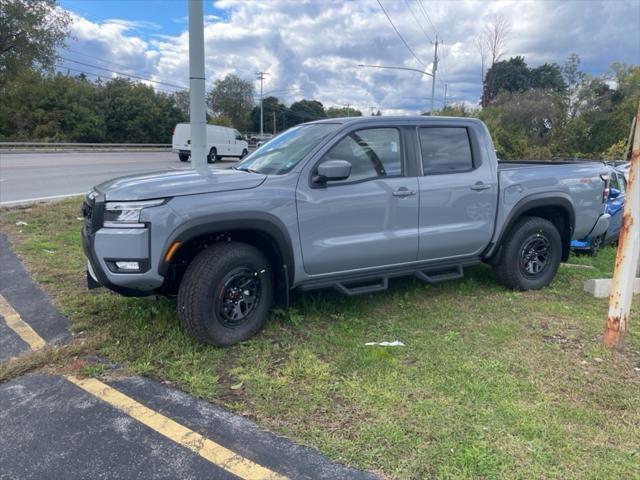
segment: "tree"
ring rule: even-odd
[[[491,23],[485,26],[482,36],[485,44],[485,48],[491,60],[491,68],[497,63],[504,54],[506,49],[506,39],[510,32],[510,24],[503,16],[496,16]],[[493,78],[487,71],[487,77],[484,79],[483,92],[481,103],[483,107],[489,104],[490,94],[493,90]]]
[[[277,132],[283,130],[282,114],[287,112],[287,107],[279,101],[278,97],[271,96],[263,98],[264,132]],[[250,130],[254,132],[260,132],[260,105],[254,107],[251,113],[251,117]],[[274,126],[274,113],[276,122]]]
[[[566,102],[568,110],[569,118],[574,118],[577,113],[577,99],[578,91],[585,80],[586,74],[580,70],[581,59],[576,53],[572,53],[568,58],[561,70],[567,86],[566,95]]]
[[[175,106],[181,113],[186,120],[190,117],[190,94],[189,90],[181,90],[173,93],[173,98]]]
[[[530,82],[532,89],[551,90],[561,93],[565,92],[567,89],[567,85],[564,80],[562,75],[562,71],[559,65],[555,63],[550,64],[546,63],[538,67],[530,70]]]
[[[329,118],[354,117],[362,116],[362,112],[356,109],[349,107],[343,107],[339,108],[335,107],[330,107],[326,112],[326,116]]]
[[[17,73],[20,69],[29,68],[35,68],[51,71],[57,59],[57,49],[64,45],[64,40],[68,36],[71,19],[68,13],[56,7],[56,0],[1,0],[0,5],[0,82]]]
[[[247,131],[249,126],[250,116],[252,108],[254,104],[254,88],[251,82],[244,80],[233,74],[228,74],[224,79],[215,81],[214,86],[207,96],[207,105],[214,116],[225,116],[231,119],[234,127],[241,131]]]
[[[233,128],[233,123],[230,118],[220,115],[221,116],[209,117],[207,124],[215,125]]]
[[[490,101],[496,97],[498,93],[502,91],[513,92],[521,92],[529,89],[531,85],[530,76],[530,71],[523,57],[518,56],[510,58],[508,61],[501,61],[493,64],[487,73],[485,88],[488,92],[488,100]],[[489,79],[491,79],[491,84],[489,85]]]
[[[326,118],[326,114],[322,103],[315,100],[306,100],[304,99],[299,101],[292,103],[289,109],[289,112],[292,118],[292,125],[294,125],[305,122]]]

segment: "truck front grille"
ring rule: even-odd
[[[89,234],[93,233],[98,230],[101,226],[102,222],[102,210],[103,204],[99,203],[95,203],[94,199],[85,199],[82,206],[82,213],[84,221],[84,226],[86,230]]]

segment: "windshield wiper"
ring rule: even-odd
[[[251,173],[260,173],[260,172],[250,167],[240,167],[232,166],[231,168],[235,170],[241,171],[245,171]]]

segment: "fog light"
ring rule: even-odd
[[[116,267],[120,270],[132,271],[136,271],[140,270],[140,267],[139,262],[133,261],[116,261],[115,263]]]

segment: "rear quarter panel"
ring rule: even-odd
[[[525,201],[528,196],[543,195],[568,197],[574,209],[575,215],[575,227],[572,238],[582,238],[587,235],[604,209],[602,198],[603,190],[603,182],[599,175],[606,173],[606,166],[595,162],[561,164],[555,165],[516,165],[509,167],[508,161],[499,171],[500,197],[496,226],[496,234],[499,235],[508,219],[510,213],[519,202]]]

